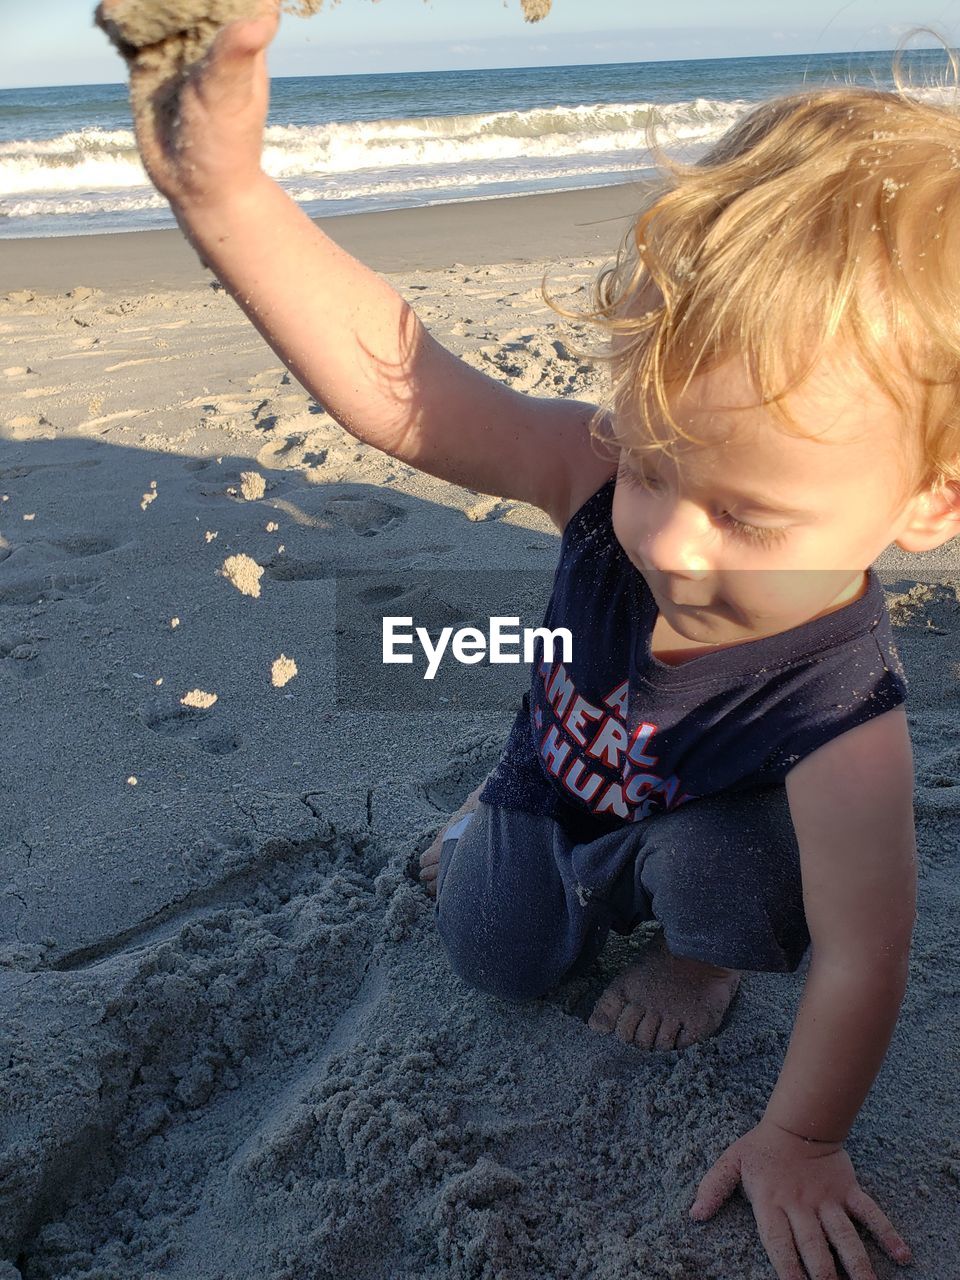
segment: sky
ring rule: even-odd
[[[271,73],[276,76],[345,74],[646,61],[668,59],[862,51],[894,48],[902,33],[920,24],[936,27],[955,46],[960,40],[960,0],[778,0],[674,0],[667,6],[656,0],[554,0],[550,17],[535,26],[522,22],[520,0],[343,0],[333,6],[329,0],[320,14],[308,20],[286,15],[270,55]],[[0,88],[120,82],[124,77],[122,63],[92,23],[93,0],[0,0]]]

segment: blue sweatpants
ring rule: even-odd
[[[778,786],[690,801],[676,809],[618,829],[585,843],[573,842],[556,820],[483,804],[448,830],[443,843],[437,882],[437,921],[453,969],[471,986],[508,1000],[537,998],[583,969],[599,954],[611,928],[624,935],[644,921],[660,921],[671,954],[735,969],[792,973],[799,965],[810,941],[804,914],[798,849],[784,787]]]

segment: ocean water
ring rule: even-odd
[[[651,166],[646,129],[652,122],[666,151],[693,160],[757,102],[804,87],[850,82],[892,87],[892,52],[860,53],[358,76],[275,78],[264,152],[264,167],[313,217],[608,184],[635,179]],[[150,186],[138,158],[124,85],[0,90],[0,238],[102,233],[174,226],[167,204]],[[905,62],[913,84],[926,84],[942,73],[945,57],[939,49],[909,53]]]

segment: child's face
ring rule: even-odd
[[[644,574],[666,623],[694,643],[718,643],[783,631],[833,610],[862,593],[865,570],[909,522],[907,481],[915,460],[904,457],[903,424],[897,408],[852,362],[818,365],[812,376],[786,399],[786,407],[800,430],[827,443],[788,434],[770,410],[761,406],[739,359],[698,377],[672,408],[677,422],[705,444],[679,443],[678,464],[659,454],[632,457],[622,451],[613,506],[613,529],[631,561]],[[630,424],[621,439],[639,438],[635,426]],[[648,493],[637,481],[644,474],[652,487]]]

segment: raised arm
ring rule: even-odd
[[[264,16],[223,29],[209,57],[181,89],[175,112],[137,111],[137,141],[151,180],[168,199],[186,236],[288,368],[329,413],[352,435],[425,472],[477,490],[528,502],[546,511],[561,528],[570,514],[614,469],[593,450],[587,429],[592,405],[523,395],[469,367],[431,337],[410,307],[387,282],[341,249],[262,171],[260,160],[269,93],[265,53],[279,23],[276,0],[264,0]],[[143,101],[147,73],[134,66],[130,72],[135,101]],[[106,0],[101,9],[108,17],[115,1]]]

